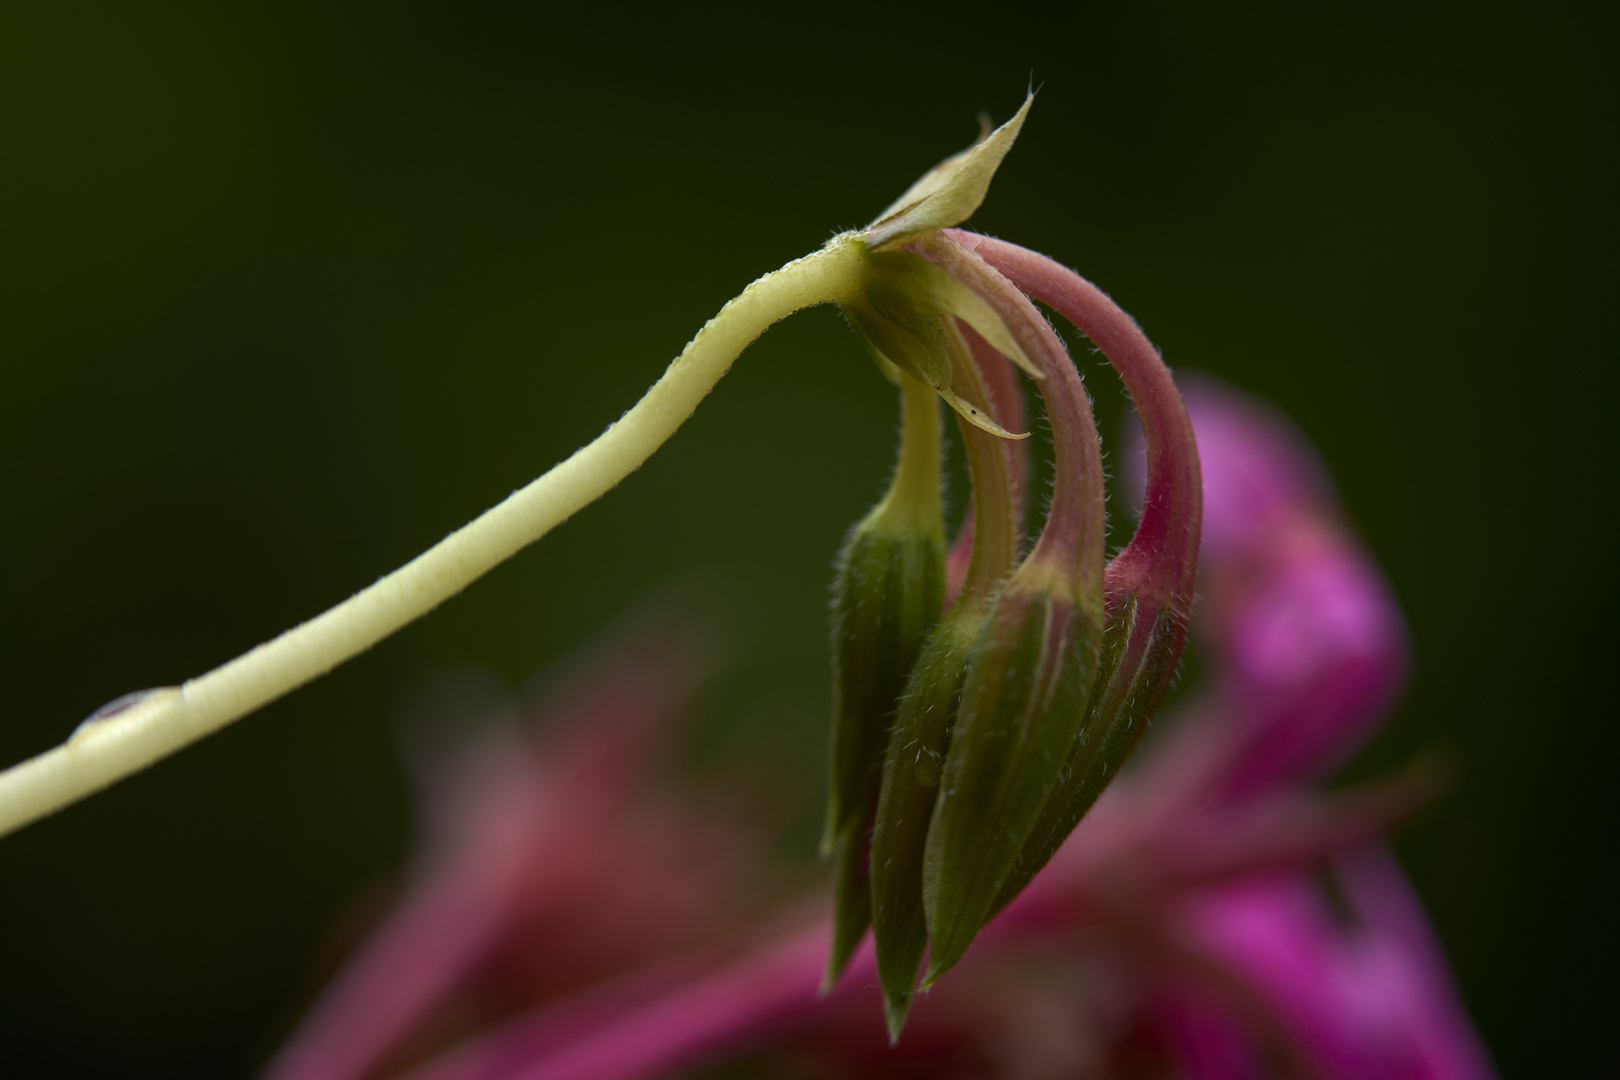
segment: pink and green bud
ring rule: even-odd
[[[1200,500],[1196,447],[1169,372],[1129,318],[1085,281],[1020,249],[949,228],[975,206],[1018,126],[1017,118],[923,179],[864,233],[862,285],[840,303],[847,317],[886,375],[928,387],[957,411],[970,458],[975,513],[961,551],[971,553],[960,595],[923,643],[895,704],[896,655],[860,617],[864,582],[883,580],[895,558],[881,533],[856,530],[840,576],[841,673],[827,847],[839,851],[839,913],[828,977],[841,970],[870,916],[892,1035],[903,1024],[923,954],[932,949],[925,987],[956,962],[983,926],[1043,866],[1126,759],[1174,673],[1184,641],[1198,547]],[[1151,458],[1148,506],[1133,542],[1109,565],[1104,552],[1105,497],[1100,447],[1085,390],[1062,343],[1029,296],[1054,305],[1090,335],[1118,367],[1142,414]],[[1043,395],[1054,438],[1054,494],[1039,541],[1015,571],[1023,482],[1022,456],[1005,445],[1016,387],[989,386],[1006,373],[1006,360],[1027,371]],[[862,853],[878,723],[892,709],[867,858]],[[881,679],[862,666],[884,666]],[[844,685],[846,666],[859,685]]]
[[[1027,842],[1060,781],[1097,672],[1101,617],[1091,604],[1076,604],[1072,582],[1027,583],[1020,572],[998,599],[975,644],[935,802],[925,853],[923,884],[931,946],[925,988],[956,963],[995,910],[1005,882],[1014,874]]]
[[[1054,440],[1054,490],[1044,529],[1036,545],[997,598],[973,648],[930,825],[925,854],[924,891],[932,953],[925,986],[956,962],[996,908],[996,902],[1061,780],[1091,694],[1103,632],[1104,494],[1100,447],[1087,396],[1065,347],[1031,302],[1001,275],[956,243],[937,238],[917,248],[982,297],[1009,328],[1021,350],[1034,361]]]
[[[928,937],[923,891],[923,868],[928,832],[969,659],[999,585],[1013,567],[1018,544],[1010,460],[1002,441],[964,418],[960,422],[974,488],[974,544],[963,590],[929,637],[908,680],[888,742],[870,852],[871,908],[878,963],[891,1035],[897,1036],[906,1016]],[[984,381],[965,339],[948,323],[946,329],[957,383],[974,407],[990,408]]]
[[[1202,515],[1200,467],[1192,426],[1174,381],[1155,348],[1130,317],[1090,282],[1046,257],[1005,242],[952,230],[946,235],[974,251],[1022,291],[1060,312],[1099,347],[1126,383],[1143,426],[1148,458],[1148,484],[1142,515],[1132,541],[1108,564],[1105,581],[1107,619],[1097,681],[1059,784],[992,910],[1010,901],[1047,862],[1114,777],[1140,737],[1173,678],[1184,645],[1194,592]]]

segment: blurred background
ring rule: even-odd
[[[1607,7],[1313,9],[1275,3],[1219,13],[1199,4],[858,8],[558,7],[463,3],[7,5],[0,18],[0,626],[0,758],[8,763],[52,746],[104,700],[200,673],[369,583],[560,459],[621,413],[716,309],[750,280],[870,217],[927,167],[972,139],[977,111],[1010,116],[1031,77],[1044,89],[976,225],[1075,265],[1134,313],[1174,366],[1208,371],[1282,406],[1324,453],[1356,526],[1393,581],[1414,630],[1417,673],[1403,708],[1351,770],[1363,774],[1439,745],[1461,766],[1455,793],[1399,835],[1398,850],[1430,907],[1472,1013],[1505,1075],[1597,1075],[1618,1063],[1611,1027],[1620,894],[1614,860],[1614,460],[1615,40]],[[705,701],[698,743],[752,748],[803,785],[786,849],[805,848],[817,820],[828,690],[825,617],[830,564],[845,528],[879,495],[892,460],[894,396],[831,309],[798,315],[761,340],[665,450],[616,491],[437,613],[329,677],[116,789],[0,843],[0,1075],[240,1077],[254,1073],[313,990],[334,925],[357,894],[397,869],[412,843],[412,795],[399,750],[399,718],[435,679],[470,668],[518,686],[651,590],[696,572],[727,597],[747,646]],[[1123,398],[1105,369],[1082,357],[1109,438]]]

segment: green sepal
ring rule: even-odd
[[[917,181],[898,199],[883,211],[866,232],[867,241],[875,247],[958,224],[965,220],[982,204],[992,178],[1016,139],[1034,98],[1030,92],[1014,117],[994,130],[986,129],[971,147],[941,162]]]
[[[995,350],[1006,356],[1037,381],[1044,379],[1044,374],[1025,353],[1003,318],[990,304],[963,281],[929,259],[910,251],[868,252],[865,262],[861,290],[878,312],[890,319],[902,322],[922,316],[950,315],[972,326]],[[940,373],[949,375],[948,365]]]
[[[852,530],[841,555],[834,586],[833,621],[834,691],[831,782],[823,849],[829,851],[837,838],[869,815],[878,791],[887,734],[907,679],[925,637],[939,617],[944,599],[944,529],[940,521],[906,521],[886,500]]]
[[[996,903],[1063,776],[1097,673],[1102,634],[1102,596],[1078,597],[1069,589],[1024,586],[1019,575],[1009,584],[981,629],[968,669],[927,839],[923,878],[931,950],[925,988],[956,963],[995,909]]]
[[[937,316],[926,312],[896,310],[892,313],[879,309],[867,292],[843,300],[841,309],[860,339],[879,362],[880,371],[887,364],[908,374],[937,391],[941,386],[949,389],[951,382],[950,360],[946,352],[944,333]]]
[[[1023,439],[1029,434],[1008,431],[955,387],[946,319],[956,317],[975,329],[988,343],[1039,379],[1039,373],[998,314],[962,282],[928,260],[909,252],[867,252],[860,290],[840,302],[846,317],[887,377],[897,368],[929,386],[966,421],[1003,439]]]
[[[833,938],[821,987],[823,995],[833,989],[871,923],[871,891],[868,867],[869,829],[866,820],[861,820],[838,835],[833,848],[835,912]]]
[[[891,1039],[897,1039],[910,1005],[928,936],[922,891],[922,870],[927,834],[969,656],[984,610],[980,604],[958,604],[939,622],[924,647],[911,676],[888,742],[871,848],[872,917],[878,967]]]

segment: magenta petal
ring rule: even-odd
[[[1331,908],[1327,898],[1306,875],[1278,874],[1211,891],[1186,906],[1188,941],[1227,969],[1293,1047],[1327,1076],[1358,1080],[1381,1080],[1391,1077],[1419,1080],[1484,1080],[1494,1073],[1461,1011],[1408,885],[1386,855],[1361,853],[1346,861],[1341,879],[1350,903],[1349,922]]]
[[[1419,1067],[1415,1074],[1438,1080],[1471,1080],[1496,1075],[1484,1047],[1461,1006],[1450,972],[1420,901],[1392,854],[1383,847],[1365,847],[1338,860],[1340,882],[1371,938],[1369,961],[1377,983],[1391,999],[1391,1013]]]
[[[1325,544],[1287,556],[1253,575],[1231,595],[1220,596],[1213,587],[1208,611],[1227,693],[1233,698],[1233,737],[1243,744],[1235,759],[1230,785],[1238,789],[1314,773],[1337,762],[1376,728],[1404,681],[1407,662],[1406,630],[1388,588],[1364,556],[1345,545]],[[1217,584],[1221,568],[1210,567],[1211,583]]]
[[[1206,379],[1182,379],[1183,394],[1192,420],[1204,473],[1203,486],[1205,499],[1203,547],[1207,558],[1229,557],[1264,539],[1277,516],[1314,503],[1332,504],[1332,486],[1311,445],[1283,415],[1261,402]],[[1127,469],[1139,469],[1139,455],[1127,455]],[[1132,490],[1139,490],[1141,481],[1136,480]]]
[[[494,1080],[545,1056],[696,979],[705,967],[700,958],[683,958],[669,963],[636,970],[602,985],[594,986],[564,998],[546,1002],[490,1030],[484,1031],[402,1074],[397,1080]]]
[[[267,1068],[267,1080],[351,1080],[372,1073],[492,958],[511,950],[530,919],[567,907],[572,892],[601,886],[601,865],[614,866],[613,830],[635,786],[665,742],[659,733],[714,664],[709,640],[690,623],[655,608],[630,621],[556,686],[539,709],[553,721],[536,736],[497,726],[443,768],[450,778],[441,788],[431,824],[434,835],[397,909],[342,970]],[[623,909],[625,897],[611,897],[620,905],[598,904],[610,914]],[[607,880],[615,890],[632,875],[621,872]]]
[[[1287,1044],[1308,1057],[1326,1076],[1341,1078],[1400,1076],[1378,1069],[1373,1047],[1364,1040],[1365,1010],[1353,970],[1337,941],[1331,914],[1313,893],[1310,880],[1302,876],[1275,875],[1209,892],[1188,905],[1186,921],[1190,942],[1226,968],[1269,1015]]]

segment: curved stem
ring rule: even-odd
[[[991,418],[1002,427],[1014,431],[1027,431],[1029,424],[1023,397],[1012,362],[987,342],[963,320],[953,320],[955,329],[967,343],[971,364],[982,384]],[[1016,553],[1022,542],[1029,501],[1030,460],[1027,440],[997,440],[1007,460],[1012,502],[1012,557],[1016,562]],[[971,505],[947,554],[946,587],[947,608],[962,591],[975,547],[975,508]]]
[[[1105,566],[1103,476],[1100,445],[1087,393],[1061,339],[1018,288],[965,244],[953,242],[959,237],[972,237],[951,229],[929,245],[917,245],[918,250],[972,289],[1003,319],[1014,338],[1045,376],[1037,384],[1047,410],[1053,436],[1054,458],[1053,494],[1044,529],[1019,574],[1043,574],[1056,567],[1070,584],[1066,591],[1082,597],[1101,597]]]
[[[939,398],[931,387],[902,372],[900,376],[901,416],[901,443],[899,457],[892,483],[884,498],[881,512],[885,514],[905,514],[917,520],[907,521],[907,528],[938,528],[942,464],[941,445],[942,425],[939,413]]]
[[[963,439],[972,485],[972,547],[958,600],[970,605],[986,605],[1017,563],[1020,532],[1013,472],[1019,450],[1008,451],[1006,441],[958,417],[958,426]],[[953,362],[953,380],[964,400],[999,420],[1004,416],[991,399],[990,390],[965,338],[954,325],[947,327],[946,343]]]
[[[1099,347],[1124,381],[1143,426],[1148,456],[1148,487],[1136,534],[1109,566],[1110,588],[1151,589],[1161,602],[1174,603],[1183,616],[1190,610],[1201,531],[1202,487],[1196,443],[1188,414],[1167,365],[1133,319],[1091,282],[1048,257],[1005,241],[952,229],[944,234],[974,251],[1022,291],[1060,312]]]
[[[973,359],[981,375],[992,415],[1001,426],[1013,431],[1030,431],[1028,412],[1014,364],[987,342],[965,322],[957,319],[957,325],[968,342]],[[1003,440],[1000,445],[1008,458],[1018,539],[1021,544],[1028,510],[1031,462],[1028,440]]]
[[[153,692],[122,708],[107,707],[78,728],[66,743],[0,773],[0,836],[9,833],[147,766],[330,671],[425,614],[601,496],[638,467],[678,429],[746,347],[775,322],[802,308],[846,298],[858,285],[861,246],[853,234],[843,234],[821,249],[755,281],[710,320],[634,407],[587,446],[408,563],[329,610],[182,686]]]

